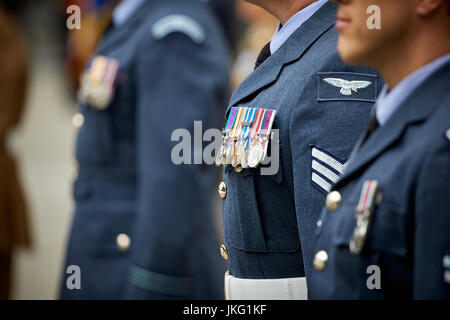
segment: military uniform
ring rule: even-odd
[[[450,55],[448,55],[446,64],[432,74],[405,99],[387,121],[372,133],[361,138],[343,175],[333,188],[326,201],[327,206],[323,209],[315,236],[315,256],[310,263],[314,268],[311,279],[310,296],[316,299],[450,299],[450,223],[450,97],[448,84],[450,80]],[[394,94],[396,87],[388,95]]]
[[[203,128],[217,128],[229,94],[228,58],[226,45],[219,28],[205,4],[199,1],[172,0],[146,0],[120,27],[113,26],[104,36],[82,79],[79,114],[74,117],[74,124],[79,130],[76,152],[78,178],[74,187],[76,206],[67,254],[66,266],[77,265],[81,270],[81,289],[68,290],[66,281],[71,274],[66,274],[62,283],[62,299],[122,299],[223,298],[222,276],[224,271],[224,264],[217,249],[218,239],[214,224],[212,194],[217,173],[214,168],[203,165],[175,165],[171,158],[171,151],[175,144],[171,140],[172,133],[179,128],[187,129],[194,136],[194,120],[202,120]]]
[[[334,28],[336,16],[336,4],[327,2],[289,37],[286,42],[256,69],[239,87],[232,96],[227,113],[228,119],[236,109],[250,107],[277,111],[271,128],[279,131],[279,170],[273,175],[261,175],[260,168],[227,165],[224,170],[224,180],[218,192],[223,199],[223,224],[225,241],[220,251],[229,264],[226,279],[227,298],[278,299],[306,298],[305,277],[311,273],[310,262],[313,256],[313,235],[325,196],[342,170],[357,139],[367,124],[369,115],[382,81],[372,69],[346,66],[340,59],[336,51],[337,34]],[[366,88],[352,90],[347,84],[365,82]]]

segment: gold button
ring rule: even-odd
[[[219,187],[218,191],[221,198],[224,199],[226,197],[227,193],[227,187],[225,183],[223,182],[221,182],[219,186]]]
[[[342,199],[342,198],[339,192],[337,191],[333,191],[327,195],[326,201],[326,205],[329,210],[332,211],[337,211],[340,206]]]
[[[129,236],[125,234],[119,234],[116,239],[117,248],[121,251],[124,252],[128,251],[129,248],[131,243],[131,240]]]
[[[317,221],[317,226],[319,229],[322,225],[322,220],[318,220],[320,221]]]
[[[239,166],[235,167],[235,172],[239,173],[242,172],[243,169],[242,166],[238,165]]]
[[[318,271],[323,271],[325,268],[327,264],[328,259],[328,255],[327,252],[323,251],[318,251],[320,252],[316,253],[314,260],[314,268]]]
[[[220,248],[220,252],[224,260],[228,260],[228,253],[227,249],[223,243]]]
[[[83,126],[84,122],[84,117],[81,113],[76,113],[72,119],[72,123],[75,128],[79,129]]]

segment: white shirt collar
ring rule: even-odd
[[[404,79],[389,92],[387,85],[385,85],[376,103],[376,116],[380,126],[383,126],[395,112],[419,86],[427,80],[434,72],[438,70],[450,61],[450,53],[439,58],[419,69]]]
[[[115,9],[114,9],[112,18],[114,27],[119,27],[123,25],[139,8],[146,0],[123,0],[120,4],[119,3]]]
[[[275,33],[272,38],[270,45],[271,54],[275,53],[285,42],[297,29],[320,9],[328,0],[319,0],[301,10],[289,19],[286,24],[281,27],[280,23]]]

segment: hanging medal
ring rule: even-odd
[[[247,151],[246,150],[247,155],[246,160],[247,158],[247,166],[251,166],[250,162],[254,163],[254,152],[253,150],[256,145],[257,137],[257,133],[259,132],[262,121],[264,117],[265,111],[265,109],[258,108],[256,114],[250,133],[248,141],[248,146],[246,147]]]
[[[260,141],[260,136],[263,130],[264,126],[264,125],[267,121],[269,110],[265,109],[263,109],[263,115],[260,122],[259,127],[256,132],[256,137],[253,143],[254,143],[249,153],[249,159],[248,163],[250,167],[255,168],[258,166],[263,156],[264,151],[262,147],[262,143]]]
[[[218,153],[216,156],[216,164],[217,166],[224,165],[226,161],[227,147],[228,142],[229,144],[230,134],[236,118],[238,108],[234,107],[232,107],[225,129],[223,130],[222,143],[222,144]]]
[[[102,56],[95,56],[90,62],[84,74],[82,75],[79,96],[80,100],[87,103],[94,108],[100,110],[106,109],[114,97],[119,66],[118,60],[109,58]]]
[[[226,153],[225,165],[229,165],[232,164],[233,158],[234,158],[235,140],[237,128],[239,127],[241,121],[242,113],[242,108],[237,108],[237,112],[236,119],[233,125],[233,126],[228,142]]]
[[[259,139],[263,152],[263,156],[260,162],[264,161],[267,155],[268,146],[272,131],[272,128],[276,113],[276,110],[269,110],[268,113],[267,119],[267,123],[264,123],[264,126],[262,132],[260,132]]]
[[[247,118],[245,123],[244,124],[244,131],[242,135],[243,137],[243,152],[240,159],[240,163],[243,169],[244,168],[248,168],[248,154],[249,138],[253,123],[258,109],[256,108],[250,108],[249,116]]]
[[[382,198],[382,193],[380,189],[378,181],[374,180],[365,181],[362,189],[359,202],[357,206],[355,215],[356,221],[356,225],[351,239],[349,245],[350,252],[354,254],[358,254],[362,251],[370,229],[373,218],[373,216],[376,206],[381,202]]]
[[[250,121],[252,116],[253,108],[247,108],[241,127],[241,131],[237,145],[235,153],[236,160],[236,166],[240,165],[242,161],[242,159],[245,155],[245,138],[246,132],[249,127],[251,125]]]
[[[237,167],[239,165],[240,161],[240,157],[241,157],[243,152],[244,146],[240,144],[242,135],[243,127],[243,125],[245,121],[245,117],[247,116],[247,112],[249,108],[243,106],[242,110],[240,122],[236,131],[235,136],[235,141],[236,145],[234,151],[234,155],[232,159],[232,163],[231,163],[233,167]]]

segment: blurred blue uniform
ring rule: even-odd
[[[79,175],[74,187],[76,207],[67,253],[66,266],[77,265],[81,270],[81,289],[69,290],[65,283],[71,274],[66,274],[62,286],[62,299],[122,299],[223,298],[223,278],[224,266],[217,249],[218,238],[214,224],[212,191],[217,173],[214,168],[201,165],[174,165],[171,159],[171,151],[174,146],[170,135],[178,128],[186,128],[193,135],[194,120],[202,120],[204,129],[217,128],[229,93],[228,62],[227,49],[219,28],[205,4],[200,1],[172,0],[129,0],[121,3],[114,13],[114,26],[107,31],[84,76],[81,96],[80,112],[74,119],[75,126],[80,127],[75,155],[79,165]]]
[[[334,27],[336,16],[336,3],[326,2],[241,84],[232,97],[228,107],[252,107],[273,109],[277,111],[273,127],[279,130],[279,171],[273,175],[261,175],[260,169],[224,167],[224,182],[221,186],[223,201],[223,223],[225,242],[221,252],[228,263],[230,282],[226,281],[228,298],[260,298],[283,299],[298,298],[303,295],[290,295],[286,287],[298,287],[310,273],[310,264],[313,254],[313,237],[316,223],[326,194],[341,172],[355,143],[368,122],[370,112],[382,82],[377,73],[371,69],[346,66],[340,59],[336,51],[337,33]],[[281,279],[279,291],[289,294],[278,295],[275,290],[257,290],[254,281],[250,281],[247,289],[243,279],[256,279],[260,280]],[[345,89],[346,84],[354,81],[365,82],[365,89],[353,90]],[[248,296],[241,296],[244,291],[253,292]],[[272,40],[271,45],[279,44]]]
[[[320,227],[316,230],[315,258],[311,261],[315,268],[311,277],[310,297],[317,299],[450,299],[450,95],[449,91],[450,75],[450,54],[416,72],[398,85],[386,96],[382,95],[376,106],[376,117],[380,125],[372,134],[363,136],[357,146],[343,175],[327,198],[327,207],[322,211]],[[370,217],[368,227],[363,215]]]

